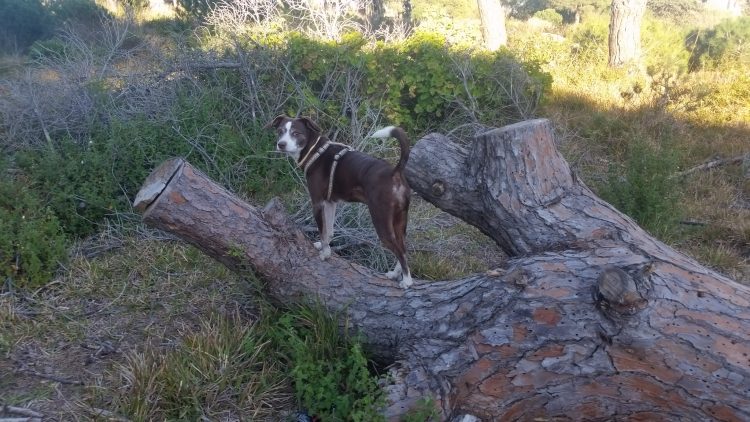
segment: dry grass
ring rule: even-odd
[[[235,343],[248,339],[257,312],[252,306],[254,294],[252,283],[242,279],[193,248],[180,243],[129,237],[120,240],[121,246],[98,257],[76,256],[58,278],[36,292],[0,295],[0,387],[2,404],[28,406],[56,420],[95,419],[94,408],[137,415],[158,415],[162,410],[137,410],[137,406],[126,405],[125,394],[132,400],[141,395],[128,380],[127,373],[150,365],[163,374],[176,369],[173,365],[188,358],[192,361],[205,363],[206,367],[221,368],[221,362],[231,362],[235,372],[243,371],[243,388],[233,395],[220,388],[220,377],[200,384],[208,398],[205,414],[222,415],[229,409],[240,418],[248,418],[256,412],[267,412],[274,400],[284,401],[289,396],[281,390],[279,377],[264,378],[275,369],[256,360],[266,350],[263,344]],[[261,385],[256,381],[261,378],[275,381]]]
[[[750,98],[747,94],[747,76],[731,69],[724,72],[701,72],[664,79],[663,75],[645,75],[622,73],[617,77],[611,77],[618,72],[593,66],[586,79],[557,78],[542,114],[550,117],[555,122],[564,155],[591,186],[606,184],[608,168],[621,165],[629,144],[637,138],[653,145],[668,143],[680,157],[680,171],[720,157],[728,158],[750,153]],[[666,235],[668,242],[713,268],[743,283],[750,283],[750,241],[748,237],[750,214],[750,180],[741,166],[732,165],[678,179],[676,187],[683,194],[678,206],[683,214],[682,219],[701,222],[702,226],[692,227],[678,225]],[[637,93],[632,89],[637,83],[640,87]]]

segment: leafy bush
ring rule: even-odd
[[[90,25],[93,23],[98,23],[100,19],[110,16],[107,10],[100,6],[93,0],[49,0],[45,3],[56,27],[62,27],[64,24],[75,23],[83,25]]]
[[[47,1],[35,0],[0,0],[0,52],[24,51],[37,40],[43,40],[51,36],[58,29],[69,23],[78,23],[84,25],[89,25],[93,22],[98,22],[99,18],[107,12],[92,0],[51,0]]]
[[[609,22],[606,17],[600,16],[600,17],[589,19],[578,25],[571,27],[568,34],[575,46],[572,54],[572,58],[586,64],[606,62],[608,49],[608,28]]]
[[[724,20],[713,28],[707,31],[699,30],[694,30],[686,37],[685,44],[687,48],[691,53],[689,63],[690,71],[698,70],[702,67],[717,68],[721,66],[734,66],[741,69],[750,66],[750,16],[736,18]]]
[[[644,26],[641,37],[646,64],[652,74],[662,71],[666,71],[673,73],[681,74],[686,72],[690,53],[684,48],[678,48],[688,31],[667,22],[647,17],[644,21]]]
[[[376,377],[371,375],[368,368],[368,362],[359,341],[346,333],[340,334],[337,315],[331,316],[321,305],[300,306],[277,317],[273,330],[268,328],[277,350],[283,351],[290,366],[296,394],[301,406],[321,420],[328,421],[380,421],[385,420],[379,411],[384,404],[384,396],[378,386]]]
[[[670,230],[679,218],[678,200],[680,191],[676,179],[670,177],[677,171],[678,158],[675,150],[668,143],[658,147],[649,146],[643,139],[636,139],[629,144],[623,169],[612,166],[609,171],[608,184],[601,189],[602,198],[637,221],[640,225],[655,235],[663,236],[669,234]]]
[[[372,48],[360,34],[350,34],[338,42],[322,42],[294,33],[287,40],[288,56],[292,59],[295,80],[305,82],[294,86],[303,102],[297,109],[316,111],[322,115],[336,116],[337,120],[322,123],[327,127],[345,126],[348,122],[346,116],[355,113],[362,115],[369,109],[382,109],[389,122],[401,125],[410,132],[430,129],[453,114],[466,110],[465,105],[474,104],[469,110],[476,115],[468,117],[499,125],[521,119],[534,109],[542,94],[552,84],[549,75],[542,71],[537,62],[519,63],[509,51],[479,53],[449,48],[441,35],[419,32],[405,40],[397,43],[378,43]],[[360,80],[359,91],[354,93],[358,110],[341,110],[341,104],[350,104],[348,85],[351,79],[339,75],[349,75]],[[327,92],[324,102],[316,96],[317,92]]]
[[[53,213],[29,189],[24,183],[3,177],[0,181],[0,275],[10,280],[15,286],[23,288],[35,288],[49,281],[61,262],[65,262],[67,255],[66,247],[67,243],[59,222]],[[6,170],[0,169],[4,175]]]
[[[44,196],[67,233],[73,236],[85,236],[93,233],[107,215],[130,210],[130,204],[147,175],[165,159],[176,156],[184,156],[211,177],[244,194],[253,196],[261,200],[289,190],[293,183],[286,161],[267,159],[267,151],[274,149],[272,137],[253,121],[245,127],[236,128],[226,118],[228,104],[220,94],[207,89],[199,98],[185,94],[173,106],[176,118],[182,125],[177,129],[161,121],[150,120],[145,116],[135,117],[127,121],[114,120],[110,126],[93,131],[89,142],[81,144],[67,138],[60,141],[55,149],[22,152],[19,156],[19,165],[35,184],[35,188]]]
[[[563,16],[554,9],[548,8],[550,9],[545,9],[534,13],[533,17],[544,20],[558,26],[561,26],[563,22]]]
[[[37,40],[51,35],[50,18],[41,0],[0,0],[0,52],[10,52],[16,49],[23,51],[27,47]]]

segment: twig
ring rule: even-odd
[[[18,415],[35,418],[41,418],[45,415],[27,408],[18,407],[14,406],[4,405],[1,409],[3,413],[6,413]]]
[[[698,226],[705,226],[708,224],[707,223],[699,221],[691,220],[682,220],[678,222],[683,225]]]
[[[130,422],[130,420],[113,412],[103,409],[91,407],[87,410],[94,416],[100,416],[112,421],[123,422]]]
[[[702,164],[681,172],[678,172],[670,176],[670,179],[675,178],[683,177],[699,171],[712,169],[721,166],[732,164],[736,164],[740,163],[744,159],[745,155],[741,155],[735,157],[724,159],[719,159],[715,160]]]
[[[32,370],[26,369],[21,369],[20,371],[25,373],[31,375],[46,379],[64,384],[77,385],[84,385],[83,381],[72,380],[52,375],[45,374],[37,372]]]

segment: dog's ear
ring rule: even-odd
[[[264,129],[277,128],[278,128],[280,124],[284,119],[288,118],[285,114],[281,114],[268,123],[264,126]]]
[[[307,117],[300,117],[299,120],[301,120],[306,127],[311,131],[315,132],[319,134],[323,131],[322,130],[314,121]]]

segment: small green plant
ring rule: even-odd
[[[725,20],[709,30],[694,30],[685,38],[685,45],[691,53],[689,64],[690,71],[694,71],[703,67],[714,68],[730,66],[745,68],[750,64],[750,17],[746,16],[737,18]]]
[[[609,170],[608,184],[601,189],[602,197],[620,210],[635,219],[642,227],[663,238],[671,234],[679,217],[678,201],[680,193],[677,180],[671,176],[677,171],[678,157],[676,152],[668,143],[658,147],[650,146],[644,139],[637,138],[628,145],[623,170],[611,165]]]
[[[377,384],[377,379],[368,370],[368,362],[361,345],[357,338],[341,332],[338,323],[338,315],[331,316],[321,305],[301,305],[277,317],[274,328],[269,330],[277,349],[284,352],[290,367],[296,395],[301,405],[310,415],[314,415],[325,421],[383,421],[383,417],[379,412],[384,403],[383,395]]]
[[[428,422],[437,421],[439,417],[439,414],[434,401],[435,400],[431,397],[420,399],[414,408],[410,409],[401,419],[402,422]]]
[[[533,16],[536,18],[549,22],[557,26],[561,26],[563,23],[563,16],[554,9],[550,8],[535,12]]]
[[[26,185],[18,181],[10,179],[0,181],[0,276],[11,281],[13,285],[23,288],[36,288],[50,280],[60,263],[65,262],[67,257],[66,249],[67,240],[56,217]],[[0,168],[0,175],[6,172]]]

